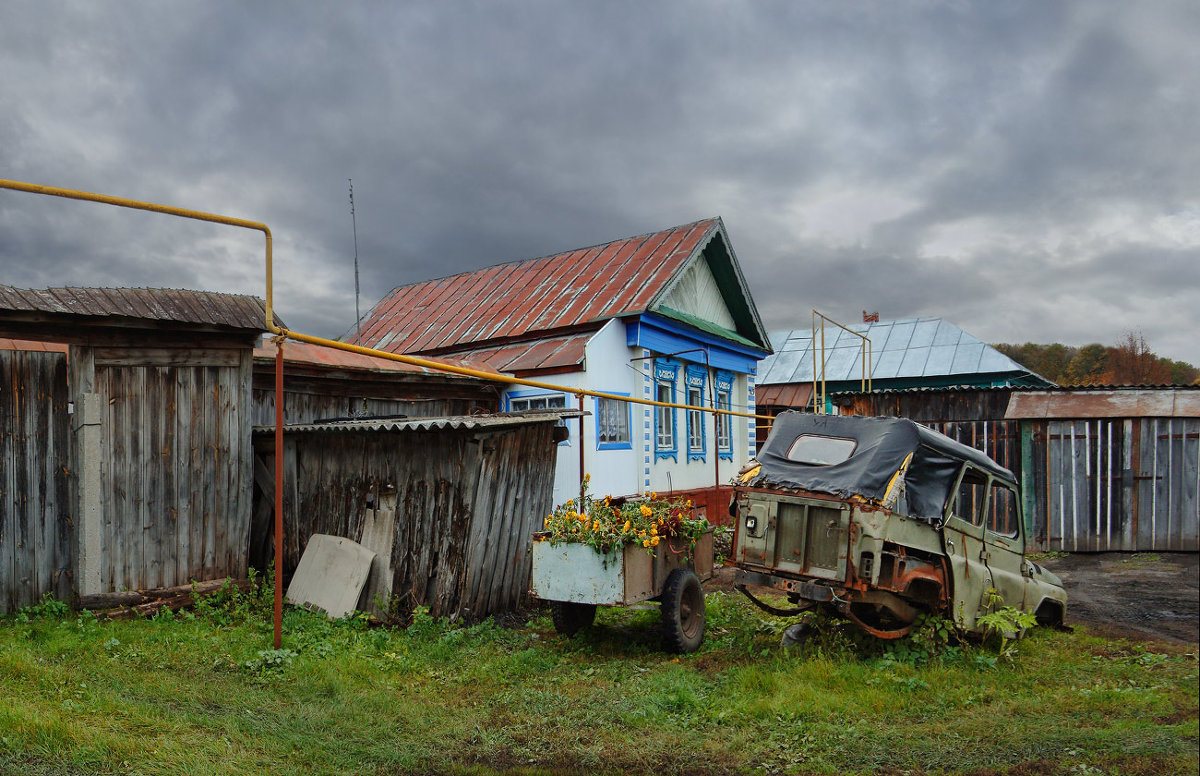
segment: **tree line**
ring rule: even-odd
[[[999,351],[1031,371],[1065,386],[1114,385],[1187,385],[1200,384],[1200,369],[1188,363],[1160,357],[1153,353],[1140,332],[1127,332],[1115,345],[1107,346],[1097,343],[1077,347],[1060,344],[1010,344],[1004,343],[992,345]]]

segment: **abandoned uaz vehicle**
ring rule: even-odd
[[[893,639],[907,634],[920,613],[927,612],[945,615],[965,632],[981,632],[977,617],[1007,605],[1035,614],[1039,624],[1062,624],[1067,600],[1060,579],[1027,559],[1020,493],[1012,473],[980,452],[905,419],[817,415],[789,412],[779,415],[756,461],[741,475],[731,508],[736,524],[732,562],[736,565],[739,588],[766,610],[776,614],[796,614],[816,604],[837,611],[871,635]],[[787,594],[796,609],[779,610],[754,597],[746,586],[768,586]]]

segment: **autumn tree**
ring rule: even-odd
[[[1110,374],[1110,384],[1121,385],[1152,385],[1168,383],[1171,378],[1169,366],[1151,351],[1141,332],[1128,331],[1115,347],[1109,349],[1107,363]]]

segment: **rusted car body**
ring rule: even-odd
[[[817,604],[847,617],[866,632],[885,639],[906,635],[922,611],[949,617],[962,631],[979,633],[978,617],[999,606],[1012,606],[1035,614],[1040,624],[1062,624],[1067,598],[1059,579],[1025,557],[1025,530],[1020,494],[1014,475],[980,452],[905,419],[831,416],[790,412],[779,415],[758,457],[741,475],[731,508],[736,524],[731,562],[736,566],[739,587],[770,612],[793,615]],[[749,592],[751,586],[768,586],[786,594],[796,608],[783,611],[764,603]]]

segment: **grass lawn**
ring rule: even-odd
[[[558,637],[544,615],[515,630],[486,623],[462,629],[419,613],[407,630],[367,628],[362,620],[333,623],[301,610],[286,612],[284,650],[272,652],[270,610],[265,595],[233,592],[202,602],[195,612],[154,620],[104,622],[48,604],[0,620],[0,774],[271,774],[516,773],[1078,774],[1196,774],[1198,767],[1197,649],[1116,641],[1038,628],[1006,659],[994,647],[954,646],[930,633],[882,648],[827,624],[800,647],[780,647],[781,620],[761,614],[738,594],[708,595],[709,634],[701,651],[681,658],[658,652],[657,609],[603,609],[593,632],[569,640]]]

